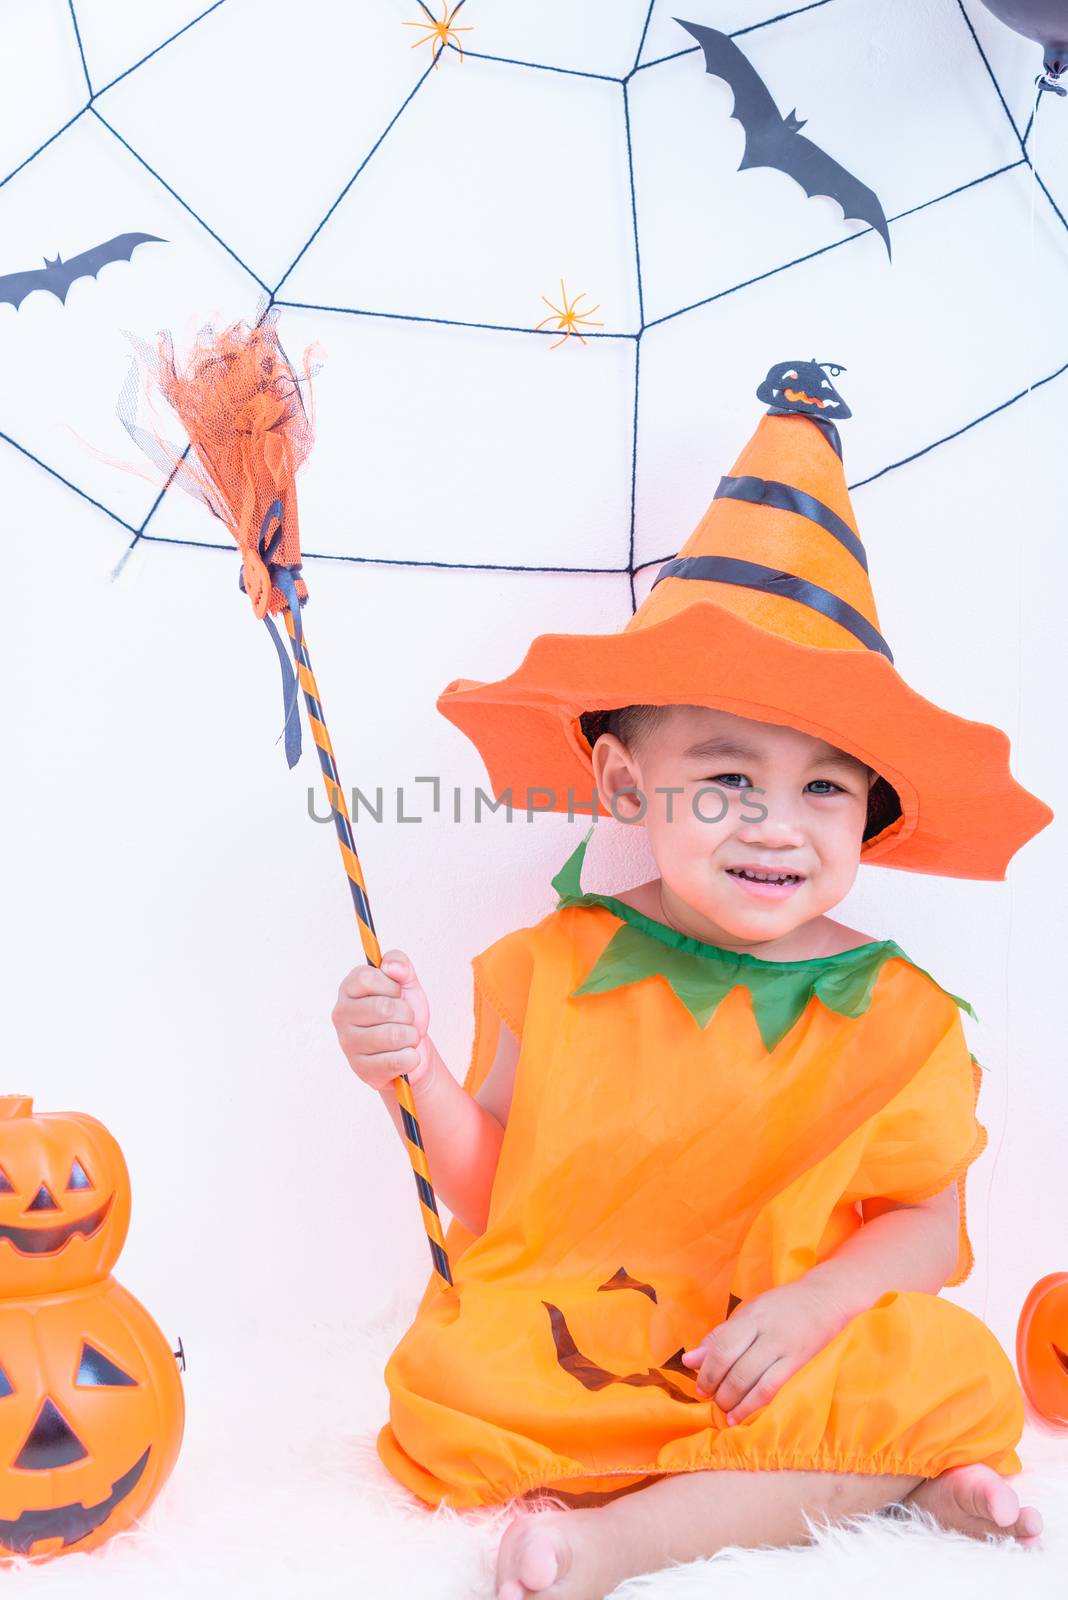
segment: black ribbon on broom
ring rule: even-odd
[[[296,590],[295,575],[301,571],[302,565],[300,561],[288,565],[271,559],[283,536],[283,508],[281,499],[275,499],[268,507],[263,518],[257,541],[257,552],[267,571],[271,585],[278,588],[285,597],[294,623],[294,655],[299,656],[302,644],[301,602]],[[268,611],[263,618],[277,652],[281,669],[284,719],[283,734],[288,767],[292,768],[299,759],[301,752],[301,726],[297,710],[298,680],[271,615]],[[247,593],[243,569],[239,574],[239,589]],[[267,535],[272,523],[278,524],[269,542]]]

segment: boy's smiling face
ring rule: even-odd
[[[602,734],[593,751],[595,785],[620,820],[644,825],[661,878],[655,889],[661,919],[686,934],[717,946],[782,959],[806,959],[810,942],[821,943],[818,919],[844,898],[855,880],[867,814],[868,792],[877,775],[861,761],[819,739],[787,726],[760,722],[713,708],[674,706],[665,710],[661,723],[628,750],[614,734]],[[740,871],[790,877],[784,886],[747,882]]]

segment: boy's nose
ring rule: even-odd
[[[764,817],[753,816],[741,819],[735,831],[738,838],[755,843],[782,845],[801,843],[805,837],[805,831],[796,802],[789,799],[763,796],[761,802],[767,813]]]

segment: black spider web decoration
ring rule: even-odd
[[[628,575],[632,613],[637,607],[634,578],[638,572],[671,559],[674,551],[635,565],[635,516],[641,341],[648,329],[724,298],[831,251],[846,247],[873,229],[864,229],[646,322],[631,138],[629,85],[632,78],[683,55],[701,53],[697,44],[639,63],[656,0],[650,0],[630,71],[620,77],[464,49],[464,57],[488,60],[525,70],[546,71],[618,84],[623,96],[628,176],[640,322],[636,332],[606,333],[583,328],[584,339],[626,339],[634,344],[634,360],[628,560],[625,566],[567,566],[424,560],[302,552],[303,561],[326,560],[378,565],[496,571]],[[458,49],[448,40],[432,50],[429,64],[278,281],[269,285],[145,159],[107,119],[98,104],[107,93],[228,1],[218,0],[105,85],[94,88],[82,42],[74,0],[66,0],[88,95],[83,107],[0,181],[0,190],[83,117],[90,114],[210,236],[267,296],[262,315],[273,306],[348,316],[371,316],[514,333],[530,337],[553,337],[561,331],[318,304],[288,299],[281,292],[285,283],[431,73],[443,49]],[[962,1],[956,3],[1022,154],[1019,158],[886,219],[889,226],[1026,165],[1066,234],[1068,221],[1033,163],[1027,147],[1043,95],[1039,89],[1025,129],[1021,132]],[[174,477],[172,472],[137,527],[54,469],[17,440],[0,430],[0,439],[134,535],[120,568],[141,538],[199,548],[232,550],[232,543],[172,538],[147,531]],[[1067,361],[951,432],[847,486],[852,491],[901,468],[976,427],[1067,372]],[[732,32],[735,39],[831,4],[836,0],[813,0]],[[422,0],[415,0],[432,23],[440,23]],[[450,22],[466,1],[460,0],[448,17]]]

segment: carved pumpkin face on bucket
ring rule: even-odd
[[[0,1297],[53,1293],[102,1279],[112,1270],[125,1240],[130,1218],[129,1174],[118,1144],[104,1126],[93,1117],[78,1113],[34,1114],[30,1096],[0,1096]]]
[[[1068,1426],[1068,1272],[1057,1272],[1040,1279],[1029,1292],[1019,1319],[1016,1344],[1017,1366],[1022,1387],[1034,1410],[1047,1421]]]
[[[184,1426],[184,1399],[176,1360],[165,1338],[139,1302],[112,1279],[88,1289],[44,1300],[0,1303],[0,1561],[16,1555],[48,1556],[71,1548],[82,1551],[100,1544],[143,1514],[174,1465]]]

